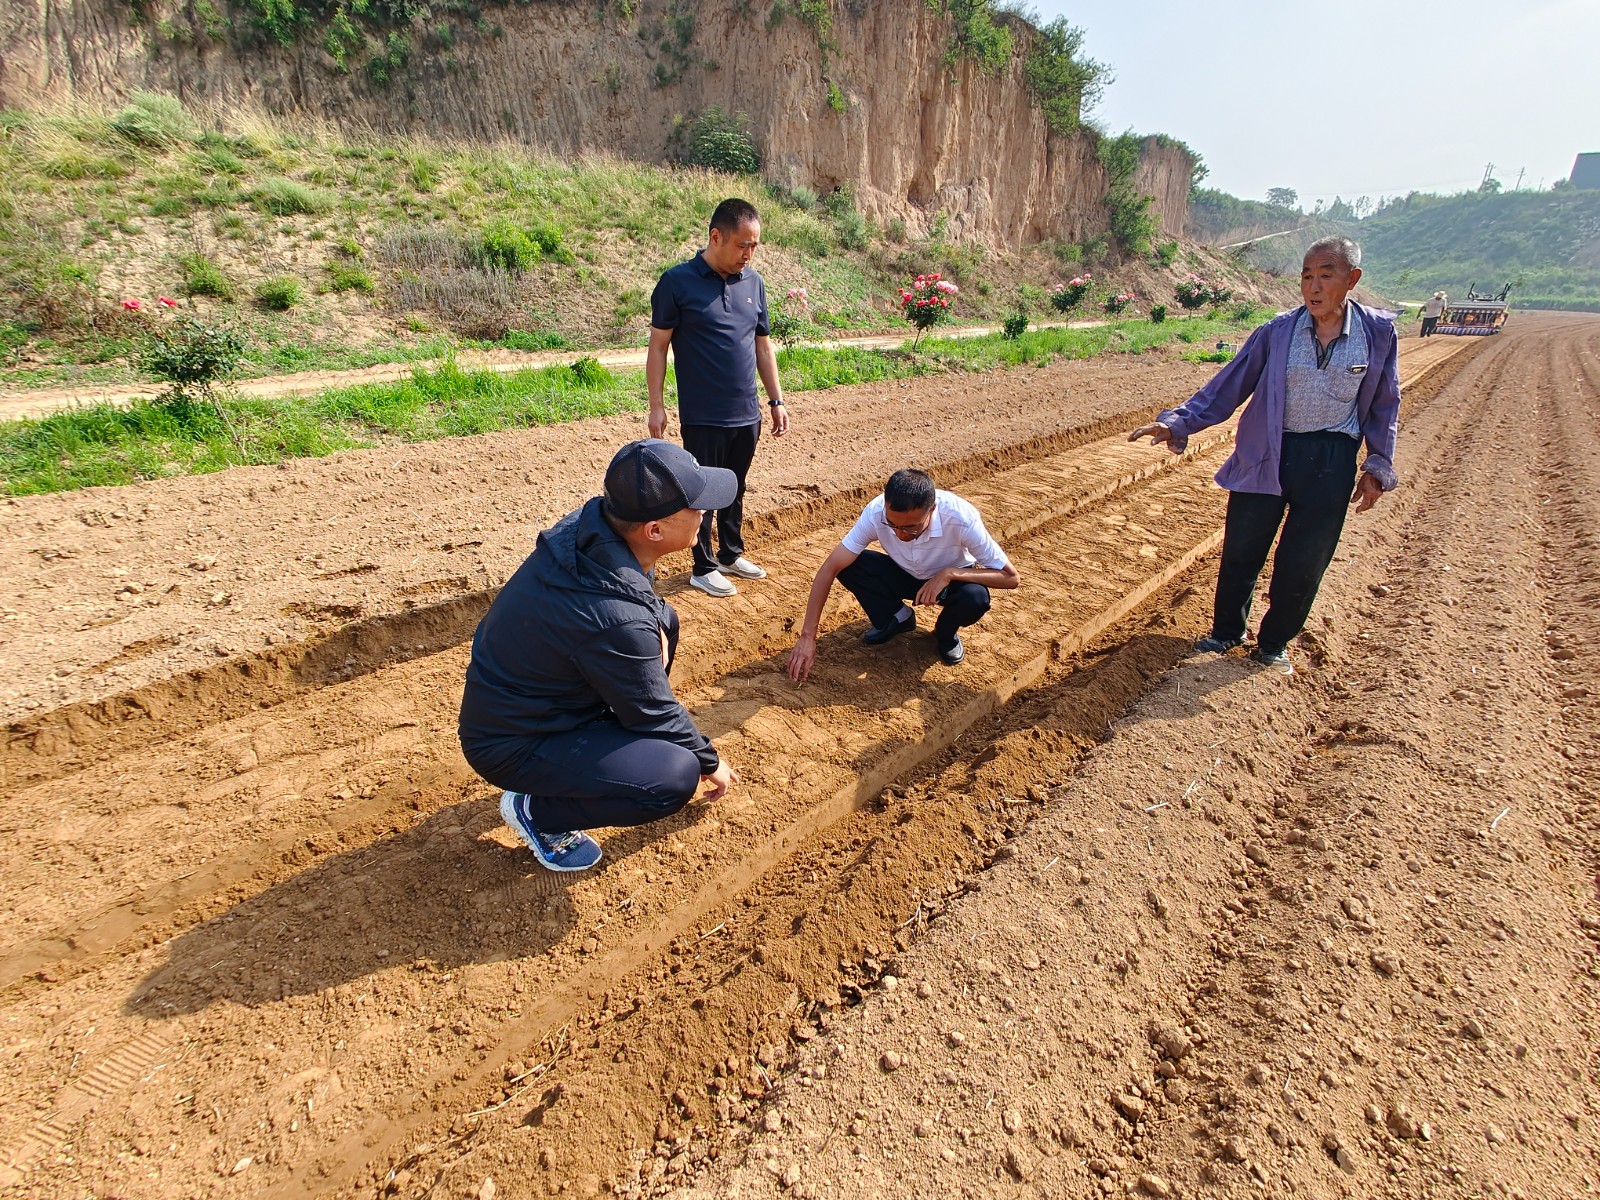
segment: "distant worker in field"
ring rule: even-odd
[[[730,469],[739,481],[736,497],[705,514],[694,546],[691,585],[710,595],[723,598],[737,594],[728,574],[747,579],[764,579],[766,571],[745,556],[742,527],[745,485],[763,426],[755,381],[758,375],[767,395],[773,436],[781,437],[789,427],[771,337],[765,284],[750,264],[760,243],[761,227],[756,209],[743,199],[721,201],[711,216],[707,246],[692,259],[665,271],[654,290],[646,370],[650,436],[664,438],[667,425],[664,390],[668,346],[673,350],[682,444],[703,466]],[[713,524],[718,544],[713,552]]]
[[[1315,242],[1304,255],[1301,282],[1304,305],[1257,328],[1232,360],[1190,400],[1129,434],[1129,441],[1146,436],[1180,454],[1191,435],[1227,419],[1250,398],[1238,425],[1234,449],[1215,479],[1230,491],[1211,633],[1196,644],[1197,652],[1224,653],[1244,642],[1255,584],[1281,525],[1269,593],[1270,607],[1259,627],[1254,659],[1286,675],[1294,673],[1286,647],[1301,632],[1341,534],[1348,505],[1363,513],[1398,482],[1392,465],[1400,401],[1396,333],[1389,316],[1347,298],[1361,276],[1359,247],[1346,237],[1328,237]],[[1363,439],[1368,450],[1357,481],[1357,453]]]
[[[813,581],[800,635],[788,658],[789,675],[796,683],[806,680],[816,659],[819,621],[836,578],[861,604],[871,624],[861,640],[871,646],[881,645],[917,627],[914,605],[941,608],[932,630],[941,662],[954,667],[964,661],[965,651],[958,631],[979,621],[990,608],[990,589],[1012,590],[1020,585],[1020,575],[986,528],[976,508],[958,495],[937,489],[927,472],[906,468],[891,475],[882,494],[868,503],[855,525],[822,564]],[[867,548],[876,540],[883,552]]]
[[[490,783],[505,790],[499,810],[505,822],[551,871],[580,871],[596,865],[602,849],[584,830],[602,826],[634,826],[665,818],[685,807],[702,783],[711,785],[706,800],[719,799],[738,778],[674,696],[667,678],[680,633],[676,612],[653,590],[652,571],[659,557],[691,545],[703,513],[732,503],[739,486],[729,470],[701,467],[685,449],[652,438],[629,443],[616,453],[605,475],[604,492],[539,535],[535,550],[501,590],[475,632],[459,719],[460,742],[469,765]]]
[[[1447,305],[1447,298],[1444,291],[1436,291],[1431,298],[1424,302],[1421,311],[1422,318],[1420,336],[1425,337],[1431,336],[1435,331],[1439,321]]]

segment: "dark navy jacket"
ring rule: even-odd
[[[672,608],[658,596],[624,539],[605,521],[598,496],[539,535],[535,550],[500,591],[475,633],[460,712],[460,739],[466,758],[480,774],[495,775],[495,767],[522,762],[541,736],[570,731],[599,719],[613,719],[630,731],[664,737],[696,753],[703,774],[716,770],[719,755],[674,696],[661,657],[661,632],[668,633],[669,655],[676,650],[678,622]]]

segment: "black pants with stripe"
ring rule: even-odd
[[[746,476],[754,458],[762,427],[759,421],[751,426],[729,427],[685,424],[681,426],[683,445],[701,466],[723,468],[733,471],[738,480],[738,493],[733,503],[725,509],[705,513],[698,538],[693,549],[695,575],[703,575],[731,564],[744,554],[742,523]],[[712,540],[713,523],[716,529],[718,548],[713,555]]]
[[[1260,626],[1257,639],[1262,650],[1280,650],[1302,630],[1341,535],[1355,478],[1358,440],[1340,432],[1285,433],[1279,470],[1282,495],[1230,492],[1214,610],[1213,636],[1229,641],[1244,637],[1256,583],[1281,526],[1269,591],[1269,609]]]

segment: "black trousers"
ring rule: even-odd
[[[695,575],[703,575],[733,563],[743,554],[742,523],[746,476],[753,461],[762,426],[759,421],[751,426],[729,427],[685,424],[681,426],[683,445],[702,466],[724,468],[733,471],[738,480],[738,493],[732,505],[714,513],[709,511],[704,516],[699,535],[693,549]],[[713,522],[715,522],[718,544],[717,552],[713,556],[712,543]]]
[[[912,599],[926,581],[916,578],[883,553],[868,549],[838,575],[838,581],[858,599],[874,628],[885,628],[894,620],[903,602]],[[940,595],[941,611],[933,629],[940,650],[950,648],[960,628],[974,624],[990,609],[990,589],[978,583],[951,583]]]
[[[1353,487],[1359,442],[1346,434],[1331,432],[1284,434],[1280,467],[1281,496],[1243,492],[1230,492],[1214,610],[1213,637],[1236,640],[1245,634],[1256,582],[1282,524],[1269,591],[1269,609],[1257,633],[1262,650],[1280,650],[1303,629],[1324,574],[1337,548]]]
[[[699,760],[691,750],[662,737],[629,732],[613,719],[604,718],[564,733],[529,738],[511,747],[501,742],[493,748],[493,763],[469,751],[468,757],[475,770],[494,786],[530,795],[532,819],[539,830],[554,833],[601,827],[642,825],[670,816],[685,806],[698,790],[701,774]]]
[[[1433,334],[1438,324],[1439,318],[1435,317],[1429,317],[1423,316],[1421,324],[1420,337],[1426,337]]]

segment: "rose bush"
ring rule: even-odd
[[[1051,288],[1049,296],[1051,304],[1058,312],[1067,313],[1075,310],[1092,288],[1094,279],[1090,273],[1074,278],[1065,283],[1058,283]]]
[[[939,272],[917,275],[911,285],[900,290],[900,299],[903,316],[918,330],[914,346],[925,330],[948,318],[954,298],[960,291],[956,284],[942,279]]]

